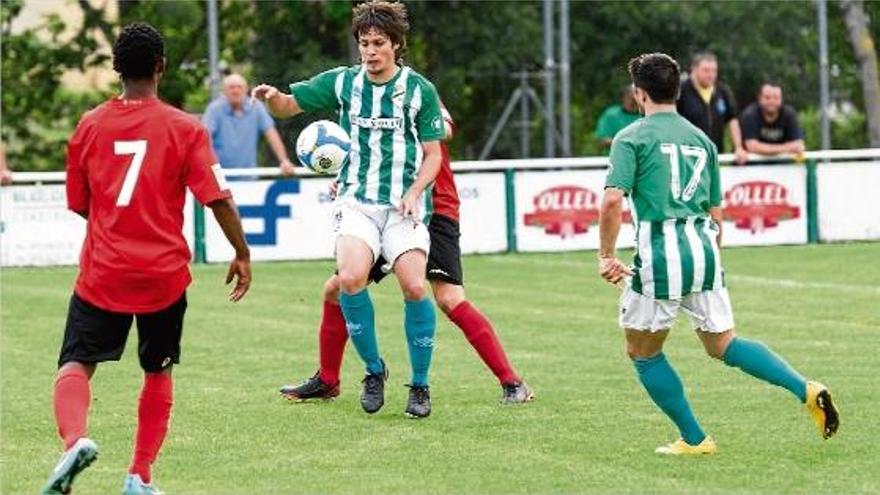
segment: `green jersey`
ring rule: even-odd
[[[631,113],[625,110],[623,106],[619,104],[615,104],[605,109],[598,120],[595,132],[595,136],[600,139],[606,139],[611,140],[616,134],[629,125],[642,117],[639,113]]]
[[[711,290],[723,287],[723,277],[716,238],[718,228],[709,215],[709,209],[721,205],[719,170],[716,147],[703,132],[675,112],[663,112],[654,114],[630,125],[620,132],[611,143],[610,166],[605,186],[619,188],[627,194],[630,200],[636,232],[636,250],[632,288],[638,293],[657,299],[676,299],[693,292]]]
[[[409,67],[400,67],[392,79],[381,85],[372,83],[361,65],[340,67],[321,73],[306,81],[291,84],[290,89],[300,107],[307,112],[319,110],[339,110],[339,125],[349,134],[351,141],[349,159],[339,171],[340,197],[353,196],[359,201],[397,206],[403,196],[415,180],[423,159],[422,143],[440,140],[446,135],[438,95],[432,83]],[[424,194],[425,212],[430,213],[430,194]]]

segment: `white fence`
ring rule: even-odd
[[[818,241],[880,240],[880,149],[807,152],[805,164],[726,166],[722,168],[726,245],[757,245],[802,244],[811,240],[810,229],[818,229]],[[465,253],[486,253],[507,251],[559,251],[597,248],[598,244],[598,212],[607,161],[605,157],[454,162],[461,201],[462,248]],[[264,180],[231,182],[255,260],[289,260],[332,257],[328,179],[304,173],[301,180],[279,179],[277,169],[228,170],[228,175],[258,175]],[[4,266],[76,264],[84,235],[86,222],[66,209],[63,172],[35,173],[23,172],[14,174],[15,185],[0,189],[0,264]],[[231,251],[211,215],[206,215],[204,240],[206,261],[229,260]],[[194,208],[189,197],[183,230],[192,248],[196,244]],[[621,234],[621,243],[632,243],[632,229],[626,226]],[[731,164],[732,155],[721,155],[722,163]]]

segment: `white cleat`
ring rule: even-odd
[[[59,461],[46,483],[40,495],[52,495],[67,494],[71,492],[72,487],[75,477],[97,459],[98,448],[95,442],[90,439],[84,437],[77,440],[75,444],[62,455]]]

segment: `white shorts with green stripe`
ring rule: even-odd
[[[727,289],[724,287],[712,290],[691,293],[680,298],[666,300],[658,299],[638,294],[628,284],[620,298],[620,310],[619,323],[621,328],[634,330],[655,332],[670,329],[675,321],[680,310],[690,316],[694,329],[714,333],[719,333],[735,328],[731,304]]]
[[[412,250],[419,250],[428,255],[430,246],[430,235],[424,222],[416,222],[410,217],[404,218],[394,206],[359,202],[351,197],[337,199],[333,212],[333,229],[337,237],[344,235],[355,237],[364,241],[372,251],[374,263],[381,255],[388,263],[382,268],[386,273],[392,271],[394,263],[400,255]]]

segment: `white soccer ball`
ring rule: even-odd
[[[310,123],[299,135],[296,142],[296,153],[300,163],[318,174],[336,174],[348,158],[350,147],[350,137],[340,126],[330,120],[323,120]]]

